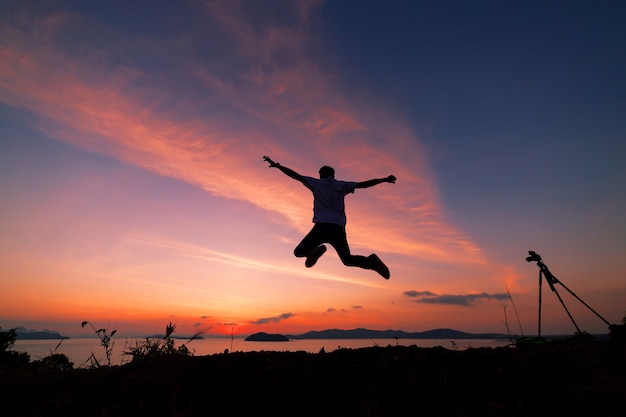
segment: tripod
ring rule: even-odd
[[[578,333],[582,333],[566,306],[563,300],[556,289],[555,284],[559,284],[591,311],[610,327],[610,323],[588,305],[566,286],[556,278],[542,261],[541,257],[535,251],[529,251],[530,256],[526,257],[526,262],[531,262],[535,261],[540,269],[539,274],[539,300],[538,323],[538,337],[541,337],[541,314],[542,292],[542,276],[544,277],[549,285],[551,290],[555,293],[575,327]]]

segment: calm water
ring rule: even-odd
[[[208,338],[196,340],[188,343],[185,339],[176,340],[176,347],[185,343],[195,356],[201,356],[222,353],[227,349],[232,352],[239,351],[243,352],[258,351],[304,351],[317,354],[322,348],[327,352],[342,348],[359,348],[376,346],[385,347],[391,345],[430,347],[440,346],[453,350],[464,350],[470,348],[507,346],[510,342],[506,339],[495,340],[481,339],[449,340],[445,339],[403,339],[345,339],[295,340],[284,342],[253,342],[235,337],[234,339],[226,338]],[[29,353],[31,361],[48,356],[53,352],[67,355],[76,368],[87,364],[92,352],[100,363],[106,363],[105,351],[98,338],[73,338],[63,340],[58,348],[59,340],[17,340],[12,350]],[[122,353],[134,346],[136,342],[141,343],[146,339],[127,338],[129,339],[114,339],[113,352],[110,364],[117,365],[129,362],[131,357]]]

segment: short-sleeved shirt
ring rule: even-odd
[[[349,182],[336,180],[330,177],[320,179],[303,176],[304,181],[304,185],[312,191],[314,197],[313,218],[313,223],[331,223],[345,226],[347,221],[345,211],[345,205],[344,198],[347,194],[355,192],[356,182]]]

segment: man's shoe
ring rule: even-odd
[[[320,245],[314,249],[308,254],[305,263],[305,267],[309,268],[315,265],[319,258],[325,253],[327,249],[325,245]]]
[[[373,254],[368,257],[372,262],[373,264],[373,269],[386,279],[390,279],[390,272],[388,268],[376,254]]]

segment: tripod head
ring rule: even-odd
[[[540,275],[543,274],[543,275],[550,286],[551,290],[555,292],[554,284],[559,283],[556,277],[551,273],[547,267],[543,262],[541,256],[534,251],[528,251],[530,256],[526,257],[526,262],[537,262],[537,264],[540,269]]]
[[[532,251],[528,251],[528,252],[530,256],[526,257],[526,261],[529,262],[534,262],[532,261],[541,262],[542,258],[536,252]]]

